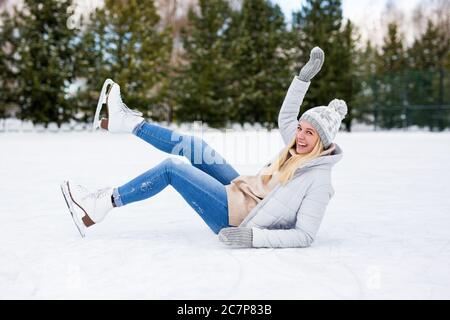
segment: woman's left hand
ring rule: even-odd
[[[243,247],[252,247],[253,232],[251,228],[239,227],[229,227],[221,229],[218,235],[220,240],[227,245]]]

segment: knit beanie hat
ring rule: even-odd
[[[299,120],[299,121],[303,120],[308,122],[315,128],[319,135],[323,144],[326,150],[331,144],[340,128],[341,122],[345,117],[348,109],[346,103],[342,100],[335,99],[330,102],[328,106],[321,106],[312,108],[303,113]]]

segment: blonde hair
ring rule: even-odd
[[[279,180],[282,184],[286,184],[293,176],[296,169],[307,162],[320,156],[324,149],[323,144],[320,138],[319,138],[314,147],[309,153],[305,154],[295,154],[288,158],[290,149],[296,146],[296,136],[294,136],[290,143],[281,151],[278,157],[269,167],[265,168],[262,174],[262,179],[265,184],[269,180],[275,172],[279,172]]]

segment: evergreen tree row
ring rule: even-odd
[[[201,0],[188,12],[186,23],[177,37],[169,25],[158,15],[154,0],[105,1],[105,6],[95,9],[77,30],[69,27],[73,4],[72,0],[25,0],[22,9],[2,13],[0,27],[0,118],[13,113],[18,117],[40,123],[92,120],[98,95],[104,79],[111,78],[121,85],[123,98],[130,107],[140,109],[147,117],[157,121],[203,121],[214,127],[223,127],[232,122],[260,123],[269,128],[276,127],[279,109],[291,80],[309,58],[309,52],[315,45],[323,48],[326,54],[325,66],[313,81],[301,112],[318,105],[325,105],[334,98],[346,99],[350,111],[343,124],[348,131],[355,120],[385,128],[392,128],[416,125],[441,130],[450,126],[450,107],[449,86],[450,55],[449,34],[430,19],[425,32],[407,48],[395,22],[390,24],[382,46],[378,48],[369,42],[363,46],[359,45],[358,31],[351,21],[342,18],[342,0],[306,0],[293,15],[292,25],[288,25],[280,7],[267,0],[242,0],[238,8],[223,0]]]

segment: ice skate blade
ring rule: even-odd
[[[104,83],[101,91],[96,110],[93,122],[93,126],[92,131],[94,132],[98,127],[99,129],[100,121],[100,114],[103,104],[106,104],[106,99],[110,89],[114,83],[114,81],[110,79],[106,79]]]
[[[83,237],[84,239],[86,232],[85,234],[86,227],[82,221],[82,217],[76,209],[74,205],[73,200],[70,193],[69,185],[68,181],[63,181],[60,185],[62,193],[64,197],[65,201],[70,213],[73,220],[82,238]]]

